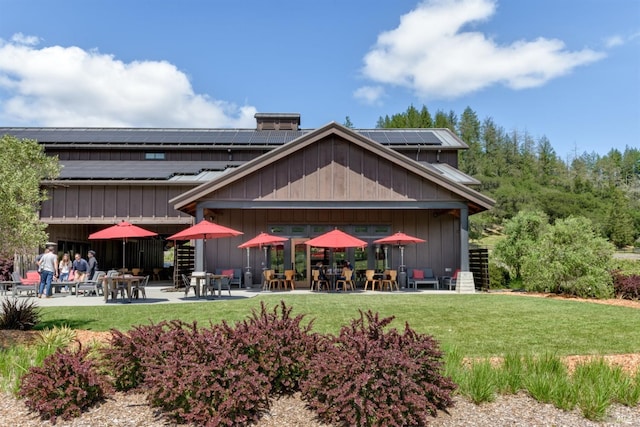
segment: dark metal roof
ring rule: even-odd
[[[313,129],[293,130],[216,129],[173,129],[151,128],[32,128],[0,127],[0,135],[9,134],[19,138],[34,139],[44,144],[75,144],[79,145],[90,144],[167,145],[219,145],[256,146],[281,145],[296,139],[313,131]],[[446,129],[352,129],[357,133],[384,145],[398,146],[403,145],[410,146],[414,145],[440,147],[453,149],[468,148],[465,144]]]

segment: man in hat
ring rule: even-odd
[[[95,273],[98,269],[98,265],[97,261],[95,257],[95,251],[89,249],[88,254],[88,261],[87,259],[88,265],[87,276],[88,280],[92,280]]]

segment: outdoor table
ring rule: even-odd
[[[56,293],[60,293],[60,288],[64,287],[68,287],[70,289],[75,286],[78,282],[70,281],[55,281],[57,282],[52,282],[52,287],[54,287]]]
[[[109,280],[112,283],[124,282],[127,286],[127,295],[130,303],[131,299],[131,290],[132,284],[136,282],[138,283],[145,278],[144,276],[124,275],[119,276],[103,277],[103,292],[105,300],[107,303],[110,291],[109,286]]]
[[[227,276],[216,274],[207,273],[207,278],[208,280],[212,280],[217,284],[218,290],[218,297],[221,297],[222,283],[222,278]],[[201,295],[206,293],[206,289],[204,288],[208,285],[206,280],[205,282],[202,289]]]

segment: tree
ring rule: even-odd
[[[25,253],[34,248],[45,243],[48,237],[45,231],[47,225],[40,222],[38,212],[40,205],[46,198],[46,191],[40,186],[42,179],[51,179],[57,177],[59,173],[59,167],[57,158],[47,156],[37,141],[25,139],[21,140],[12,136],[5,135],[0,138],[1,147],[0,152],[0,206],[0,256],[11,256],[15,253]]]
[[[612,279],[609,271],[614,249],[613,245],[601,237],[597,236],[593,229],[591,221],[583,217],[570,217],[570,218],[558,220],[541,238],[538,244],[534,246],[524,259],[522,267],[523,284],[528,291],[563,293],[583,297],[610,298],[613,294]]]
[[[610,188],[611,199],[605,225],[606,228],[605,233],[612,243],[618,247],[632,244],[634,241],[634,223],[630,211],[629,202],[622,191],[614,187]]]
[[[538,242],[548,226],[548,219],[544,213],[540,211],[521,211],[514,217],[505,223],[505,230],[506,238],[497,243],[495,249],[496,257],[510,268],[516,280],[521,279],[521,270],[525,259]]]
[[[460,157],[460,169],[469,174],[473,175],[478,173],[480,169],[481,146],[480,141],[480,130],[481,124],[475,112],[468,106],[462,114],[458,127],[458,134],[463,141],[469,146],[468,150],[463,152]]]
[[[354,128],[354,124],[351,121],[349,116],[346,116],[343,125],[348,128],[352,129]]]

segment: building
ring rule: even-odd
[[[260,272],[265,262],[278,270],[295,268],[300,285],[308,284],[310,267],[317,260],[330,263],[350,259],[363,268],[398,267],[398,247],[377,247],[371,243],[367,248],[329,251],[305,246],[303,241],[337,227],[368,242],[399,231],[426,239],[427,243],[405,247],[404,260],[407,267],[431,267],[437,275],[450,275],[455,269],[468,270],[468,216],[490,209],[495,202],[472,188],[479,182],[457,170],[458,151],[468,147],[448,129],[350,129],[333,122],[317,129],[300,129],[300,114],[258,114],[256,129],[165,129],[29,128],[0,128],[1,133],[40,141],[48,155],[57,155],[63,168],[59,179],[42,183],[48,188],[50,198],[41,207],[41,220],[47,223],[51,241],[57,241],[60,250],[86,252],[90,246],[98,251],[102,267],[118,266],[122,259],[122,242],[86,241],[89,234],[123,219],[157,232],[161,237],[126,243],[127,264],[148,270],[162,265],[162,252],[170,243],[162,239],[204,218],[244,232],[244,236],[206,241],[206,253],[203,241],[195,241],[195,268],[245,268]],[[236,246],[263,231],[291,239],[286,245],[266,248],[265,253],[245,253]]]

